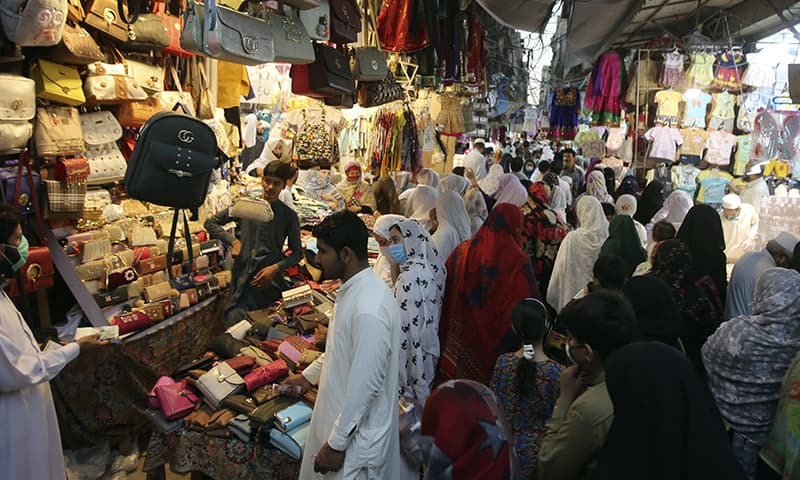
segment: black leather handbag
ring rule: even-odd
[[[309,67],[309,83],[312,90],[327,97],[340,97],[344,95],[353,95],[355,91],[355,85],[348,60],[344,55],[333,48],[322,44],[314,44],[315,54],[315,60]]]

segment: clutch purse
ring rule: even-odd
[[[169,297],[172,288],[169,282],[160,282],[160,283],[146,287],[144,290],[144,295],[146,303],[151,303],[159,301]]]
[[[82,250],[82,263],[86,263],[92,261],[100,259],[104,259],[107,255],[111,253],[111,244],[110,240],[106,238],[106,239],[91,240],[84,243]]]
[[[298,402],[275,414],[274,424],[276,428],[283,432],[293,431],[311,421],[312,409],[302,402]]]
[[[204,375],[199,378],[196,383],[197,387],[202,393],[204,397],[204,401],[214,408],[218,408],[223,400],[239,392],[244,384],[244,381],[232,367],[225,363],[219,363]]]
[[[282,296],[284,303],[284,308],[287,309],[306,304],[312,302],[312,289],[307,284],[299,287],[282,292]]]
[[[104,261],[106,266],[106,275],[105,282],[106,290],[113,290],[118,287],[132,283],[138,279],[138,274],[132,266],[128,265],[120,254],[112,254],[105,257]]]
[[[155,393],[155,390],[157,387],[169,385],[176,383],[171,377],[161,376],[157,381],[153,387],[150,391],[147,400],[147,407],[153,409],[157,409],[161,407],[161,406]]]
[[[302,458],[303,452],[308,434],[310,429],[310,422],[288,432],[283,432],[277,429],[270,430],[270,443],[280,451],[297,460]]]
[[[251,392],[265,385],[273,383],[285,376],[290,372],[285,360],[279,359],[267,365],[255,369],[243,379],[248,392]]]
[[[274,214],[269,203],[264,200],[249,198],[238,198],[228,213],[231,217],[238,218],[265,223],[273,220]]]
[[[193,411],[200,400],[196,394],[188,387],[187,382],[184,380],[170,385],[158,386],[155,389],[155,394],[159,402],[164,415],[167,420],[175,420],[186,416]]]
[[[245,372],[250,370],[254,367],[256,363],[254,357],[241,356],[237,356],[232,358],[224,361],[226,363],[239,373]]]
[[[226,330],[226,332],[238,340],[243,340],[247,334],[251,327],[251,323],[247,320],[242,320],[236,324]]]
[[[254,358],[257,365],[260,366],[264,366],[272,362],[273,360],[268,354],[259,348],[254,346],[248,346],[239,350],[241,355],[250,357]]]
[[[76,271],[79,277],[83,281],[99,280],[103,275],[106,269],[104,260],[96,260],[82,264],[76,267]]]
[[[112,318],[110,323],[119,327],[119,331],[120,335],[143,330],[150,327],[152,325],[152,321],[149,316],[142,312],[130,312],[132,313],[125,314]]]
[[[146,275],[160,271],[165,270],[167,266],[167,260],[165,255],[159,255],[157,256],[140,260],[137,266],[139,275]]]

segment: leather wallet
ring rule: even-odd
[[[270,399],[259,405],[260,406],[247,415],[252,421],[267,428],[274,428],[274,415],[285,408],[297,402],[296,399],[278,396]]]
[[[240,440],[244,442],[249,442],[250,440],[252,431],[249,418],[246,414],[239,414],[230,421],[229,425],[229,429],[233,435],[234,435]]]
[[[245,385],[248,392],[252,392],[264,385],[271,384],[284,377],[289,374],[289,368],[286,362],[282,359],[278,359],[270,364],[257,368],[250,372],[244,379]]]
[[[204,397],[204,401],[214,408],[218,408],[222,401],[240,391],[244,385],[244,381],[240,375],[228,364],[223,362],[218,364],[197,380],[197,387],[202,393]]]
[[[125,302],[128,298],[128,286],[124,285],[110,292],[104,292],[93,295],[96,302],[100,308],[105,308]]]
[[[145,275],[153,273],[167,268],[167,260],[165,255],[159,255],[157,256],[140,260],[137,266],[137,270],[140,275]]]
[[[177,368],[172,376],[175,378],[180,378],[186,376],[190,371],[203,370],[208,368],[214,363],[215,359],[214,355],[209,355],[194,360]]]
[[[293,430],[287,432],[283,432],[277,429],[270,430],[270,443],[279,450],[298,461],[302,458],[303,452],[308,434],[310,430],[310,423],[307,423]]]
[[[275,427],[284,432],[291,431],[311,421],[312,410],[309,406],[302,402],[298,402],[275,414]]]

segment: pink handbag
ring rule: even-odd
[[[270,363],[270,364],[254,369],[251,373],[244,377],[245,384],[248,392],[251,392],[265,385],[273,383],[285,376],[289,373],[289,368],[287,364],[283,359],[279,359]]]
[[[193,411],[196,405],[200,402],[200,398],[189,388],[185,380],[170,385],[160,386],[155,389],[155,393],[157,398],[160,403],[163,414],[167,420],[176,420],[184,417]]]
[[[163,386],[172,385],[176,383],[171,377],[161,376],[157,381],[153,387],[150,391],[147,400],[147,407],[153,409],[160,409],[161,405],[158,400],[155,392],[156,388]]]

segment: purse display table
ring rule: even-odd
[[[109,441],[113,444],[119,441],[128,441],[135,435],[149,430],[152,424],[144,414],[144,406],[149,390],[160,376],[167,375],[205,352],[205,342],[225,330],[220,320],[227,301],[227,295],[223,293],[209,298],[150,328],[126,338],[118,345],[112,345],[83,353],[50,382],[58,417],[64,448],[72,448]]]
[[[144,469],[150,480],[164,479],[164,469],[167,462],[173,472],[183,474],[194,472],[202,473],[216,480],[230,479],[245,480],[262,480],[266,479],[285,480],[296,480],[299,475],[299,462],[266,444],[241,441],[234,436],[227,438],[212,437],[199,432],[181,430],[169,434],[153,433],[145,453]]]

